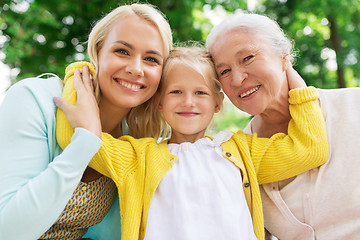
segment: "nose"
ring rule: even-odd
[[[126,71],[131,74],[142,77],[144,74],[142,63],[142,59],[140,57],[136,56],[135,56],[131,58],[126,67]]]
[[[194,106],[194,100],[195,100],[193,95],[189,93],[188,94],[184,94],[183,100],[183,104],[184,106],[189,107]]]
[[[248,75],[243,69],[237,68],[232,71],[232,82],[231,82],[233,86],[241,86],[241,85],[243,82],[248,76]]]

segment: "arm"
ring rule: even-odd
[[[93,86],[91,82],[89,69],[87,64],[82,67],[82,75],[79,69],[74,69],[73,74],[69,74],[65,85],[62,98],[56,98],[54,103],[59,107],[56,118],[57,126],[56,136],[60,146],[64,149],[69,143],[74,129],[84,128],[101,137],[103,141],[103,145],[94,157],[89,166],[104,175],[111,178],[117,183],[121,181],[124,170],[138,158],[133,146],[145,145],[149,141],[156,141],[152,139],[135,139],[129,136],[125,136],[119,139],[113,138],[109,133],[101,133],[101,126],[98,105],[95,99]]]
[[[289,91],[289,108],[292,118],[289,123],[288,130],[288,135],[281,133],[273,135],[270,139],[264,138],[258,138],[256,134],[246,136],[250,147],[250,152],[258,179],[259,184],[282,180],[294,176],[321,165],[325,163],[328,157],[328,146],[325,125],[320,108],[316,101],[318,97],[318,92],[312,86],[307,88],[296,89]]]
[[[1,165],[0,172],[0,239],[37,239],[55,222],[75,190],[90,159],[101,146],[101,141],[93,134],[83,129],[77,130],[74,135],[68,148],[62,152],[55,140],[55,106],[52,101],[52,96],[61,94],[61,86],[58,79],[33,79],[15,84],[8,92],[0,108],[0,161]]]

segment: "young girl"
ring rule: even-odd
[[[269,139],[245,134],[241,131],[234,133],[227,131],[220,132],[213,139],[204,135],[215,113],[219,111],[222,105],[223,95],[209,54],[201,48],[196,47],[174,48],[165,64],[161,83],[154,102],[166,121],[171,126],[171,138],[158,144],[154,138],[135,139],[129,135],[116,139],[105,133],[102,134],[103,146],[91,161],[90,166],[103,174],[112,178],[116,184],[119,192],[121,215],[122,239],[264,239],[262,208],[258,184],[288,178],[324,163],[328,155],[327,141],[323,118],[316,100],[319,96],[313,87],[290,90],[289,95],[290,109],[293,119],[289,124],[288,135],[278,134]],[[64,110],[74,127],[85,127],[91,119],[83,119],[78,109],[84,103],[88,102],[87,98],[92,90],[88,76],[83,76],[84,88],[79,71],[74,75],[79,98],[76,107],[61,99],[56,99],[57,105]],[[64,132],[58,132],[58,140],[64,148],[71,139],[63,139],[68,129],[64,128]],[[297,81],[288,73],[290,88],[297,87]],[[66,126],[67,120],[59,117],[56,122],[61,126]],[[164,130],[163,137],[168,133]]]

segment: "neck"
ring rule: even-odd
[[[106,106],[100,102],[99,105],[99,109],[102,128],[102,131],[110,134],[114,137],[117,138],[121,136],[122,136],[122,127],[121,123],[122,121],[126,116],[130,110],[131,109],[125,109],[116,107],[112,107]]]
[[[189,135],[183,134],[181,134],[174,132],[171,133],[171,137],[168,142],[169,143],[173,143],[180,144],[186,142],[193,143],[200,139],[205,137],[205,130],[198,133]]]
[[[288,90],[286,90],[286,94],[279,95],[273,102],[265,111],[260,114],[255,116],[252,122],[251,128],[253,132],[257,132],[259,137],[270,137],[276,133],[280,132],[287,133],[288,126],[289,120],[290,122],[291,117],[289,109],[288,94]]]

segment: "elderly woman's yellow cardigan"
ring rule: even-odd
[[[223,156],[232,162],[240,169],[243,179],[243,188],[248,206],[251,214],[255,233],[258,239],[264,239],[264,226],[259,184],[277,181],[291,177],[323,164],[328,156],[328,149],[325,126],[320,109],[316,101],[318,94],[315,88],[310,87],[301,89],[291,90],[289,94],[290,109],[293,119],[289,122],[288,135],[279,133],[269,138],[258,138],[256,134],[250,135],[246,134],[241,131],[235,133],[231,139],[221,145],[223,149]],[[89,166],[114,180],[118,189],[120,202],[122,239],[126,240],[143,239],[145,234],[147,217],[151,200],[161,180],[170,169],[178,157],[171,154],[167,146],[167,141],[157,144],[155,140],[151,138],[135,139],[130,136],[125,136],[115,139],[108,134],[102,133],[103,146],[91,161]],[[70,141],[72,130],[64,114],[57,118],[58,131],[57,136],[58,142],[63,149]],[[63,97],[69,99],[75,95],[73,90],[64,92]],[[70,101],[75,105],[76,97]]]

